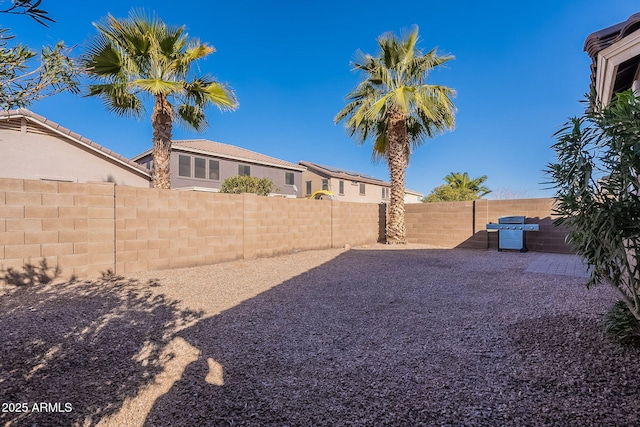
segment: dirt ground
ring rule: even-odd
[[[572,426],[637,425],[640,418],[640,373],[636,366],[640,351],[615,344],[604,335],[601,318],[615,300],[615,292],[604,286],[587,291],[584,278],[525,271],[543,254],[468,250],[444,250],[409,244],[399,248],[377,245],[367,248],[309,251],[273,258],[106,278],[92,281],[0,289],[0,335],[4,340],[0,353],[0,424],[7,426],[222,426],[229,425],[272,426],[471,426],[526,425]]]

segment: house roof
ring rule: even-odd
[[[239,147],[231,145],[204,139],[195,139],[191,140],[176,140],[172,141],[172,150],[208,155],[232,160],[275,167],[299,171],[304,171],[305,169],[299,165]],[[132,158],[135,161],[151,153],[150,149]]]
[[[365,174],[348,170],[318,164],[306,161],[301,161],[298,163],[311,171],[328,177],[361,182],[373,184],[388,187],[391,185],[390,183]]]
[[[27,109],[21,108],[16,110],[0,110],[0,123],[16,119],[24,119],[45,129],[49,133],[69,139],[101,157],[106,158],[128,169],[132,170],[149,178],[151,177],[151,171],[145,167],[122,156],[54,122]]]
[[[589,55],[592,60],[591,71],[591,90],[595,89],[597,70],[597,62],[599,53],[632,33],[640,29],[640,13],[635,13],[625,21],[592,33],[585,39],[584,51]],[[614,91],[630,87],[633,80],[638,63],[638,59],[634,59],[633,64],[621,64],[618,70]]]
[[[329,177],[334,178],[373,184],[385,187],[391,187],[390,183],[371,176],[349,170],[332,167],[306,161],[300,161],[299,164],[305,167],[312,172]],[[422,196],[422,193],[405,188],[405,192],[414,195]]]

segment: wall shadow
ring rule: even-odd
[[[21,404],[5,407],[0,414],[0,423],[4,425],[94,425],[102,418],[117,412],[127,398],[134,396],[162,370],[161,351],[174,338],[180,328],[197,320],[202,314],[178,308],[177,302],[152,293],[150,287],[159,285],[153,282],[143,283],[114,276],[106,276],[99,280],[15,287],[0,287],[0,336],[3,340],[0,355],[0,395],[3,403]]]
[[[513,397],[502,389],[510,380],[510,341],[504,330],[517,319],[523,325],[531,318],[538,319],[545,313],[537,307],[520,308],[522,301],[559,299],[546,287],[529,284],[514,286],[499,265],[506,260],[517,284],[524,280],[524,271],[531,257],[502,252],[499,263],[494,255],[485,251],[427,250],[349,250],[327,263],[291,279],[214,317],[204,319],[178,335],[200,350],[201,357],[190,365],[168,393],[156,400],[145,426],[310,425],[498,425],[505,422],[495,408],[508,408]],[[587,292],[578,279],[553,277],[554,289],[567,289],[560,284],[568,282],[582,295]],[[575,401],[590,402],[599,398],[596,394],[574,396]],[[536,390],[545,402],[556,397]],[[564,337],[570,348],[572,336]]]

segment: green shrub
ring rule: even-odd
[[[618,301],[610,310],[606,316],[605,325],[608,333],[617,341],[624,344],[640,346],[640,323],[631,312],[625,301]]]
[[[278,191],[278,189],[272,181],[268,178],[259,178],[251,176],[236,176],[225,179],[221,187],[220,192],[225,193],[239,194],[244,193],[254,193],[263,196],[267,196],[274,191]]]
[[[640,99],[630,91],[617,94],[606,108],[592,101],[592,108],[582,116],[573,118],[556,134],[557,140],[553,147],[557,157],[557,162],[549,164],[547,171],[553,185],[557,189],[555,206],[556,224],[565,224],[568,229],[568,242],[591,269],[587,287],[606,282],[615,287],[628,310],[636,319],[640,319]]]

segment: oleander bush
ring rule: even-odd
[[[640,346],[640,323],[631,312],[626,303],[622,301],[619,301],[614,304],[606,315],[605,324],[608,333],[616,340],[624,344]]]
[[[587,287],[609,282],[617,291],[630,316],[622,314],[620,303],[616,305],[608,319],[609,329],[640,330],[640,109],[640,100],[630,90],[616,95],[608,106],[604,107],[591,100],[591,107],[583,116],[571,118],[556,135],[557,141],[553,146],[558,160],[548,165],[547,171],[553,186],[557,189],[555,211],[558,216],[555,223],[567,225],[568,230],[568,241],[591,269]]]

